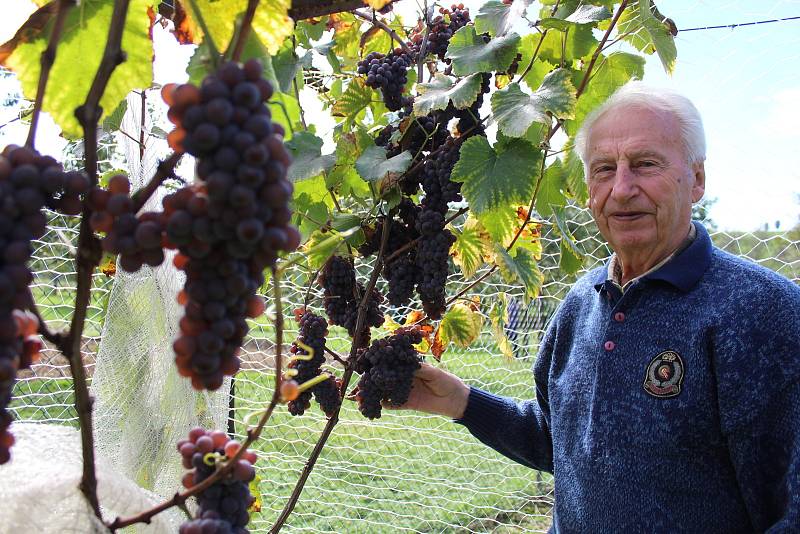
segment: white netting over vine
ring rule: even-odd
[[[381,419],[369,422],[348,402],[284,530],[288,532],[489,532],[546,531],[550,524],[552,478],[519,466],[478,443],[467,431],[440,417],[385,411]],[[83,349],[96,399],[98,453],[132,480],[167,497],[180,487],[179,455],[173,445],[197,422],[232,430],[242,439],[245,419],[268,402],[272,394],[274,331],[267,318],[251,321],[251,332],[244,347],[242,372],[213,395],[197,394],[175,373],[171,344],[181,312],[173,299],[183,280],[169,262],[134,274],[96,272]],[[542,227],[543,255],[540,265],[545,278],[541,296],[528,305],[521,300],[521,288],[494,275],[474,288],[486,316],[484,332],[469,350],[448,349],[440,364],[478,387],[523,399],[534,395],[531,369],[544,326],[575,278],[558,274],[559,244],[549,227]],[[280,406],[257,444],[260,512],[253,515],[251,530],[266,533],[283,507],[326,421],[317,407],[294,419]],[[76,223],[54,216],[49,232],[35,246],[33,291],[44,317],[55,330],[68,325],[75,289],[74,247],[77,236]],[[47,348],[40,363],[21,375],[10,410],[18,420],[77,426],[67,362],[57,352]],[[709,223],[714,243],[728,251],[750,258],[800,284],[800,225],[789,231],[719,232]],[[135,187],[152,174],[159,157],[166,153],[165,144],[146,122],[143,159],[138,144],[119,135],[120,154],[106,157],[106,166],[126,168]],[[592,268],[609,255],[586,211],[573,207],[568,224],[586,257],[584,268]],[[508,300],[509,312],[504,328],[513,346],[515,358],[502,357],[490,328],[489,310],[500,297]],[[298,269],[284,278],[285,315],[304,301],[308,274]],[[141,126],[141,99],[131,95],[123,129],[138,140]],[[349,346],[345,331],[332,326],[328,347],[345,354]],[[735,52],[714,63],[714,72],[737,72]],[[453,295],[471,282],[453,275],[448,290]],[[312,284],[309,301],[313,310],[320,311],[320,288]],[[729,47],[738,35],[723,29],[715,42]],[[284,339],[289,347],[298,326],[289,319]],[[733,111],[742,107],[731,92],[729,106]],[[387,310],[397,321],[409,310]],[[757,12],[750,19],[770,18],[771,12]],[[369,265],[359,265],[362,276],[369,272]],[[790,60],[797,52],[778,53]],[[709,182],[724,178],[709,174]],[[697,32],[686,39],[700,40]]]

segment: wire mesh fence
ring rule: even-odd
[[[383,417],[372,422],[363,418],[349,401],[342,410],[341,418],[306,485],[301,500],[285,527],[288,532],[489,532],[547,531],[553,487],[550,477],[517,465],[478,443],[466,430],[440,417],[384,410]],[[546,322],[575,278],[558,274],[558,242],[547,227],[542,228],[543,255],[540,262],[545,279],[540,297],[526,304],[519,288],[493,275],[476,288],[484,315],[501,294],[511,303],[504,329],[514,349],[515,358],[502,357],[485,319],[485,330],[470,349],[448,349],[439,364],[485,390],[522,399],[533,396],[531,367]],[[253,531],[266,531],[281,510],[326,422],[321,410],[314,408],[297,419],[279,409],[259,442],[258,493],[261,511],[252,516]],[[50,231],[37,243],[33,289],[44,317],[53,329],[68,325],[74,294],[74,248],[77,230],[69,221],[54,218]],[[48,348],[40,362],[20,376],[11,409],[17,419],[76,425],[68,366],[61,355]],[[243,369],[232,384],[232,409],[221,415],[230,417],[230,427],[242,439],[248,417],[268,402],[273,386],[274,331],[269,320],[255,320],[243,351]],[[716,245],[764,265],[800,284],[800,231],[732,233],[711,232]],[[98,272],[95,276],[83,350],[90,376],[94,370],[113,285],[123,283],[118,277]],[[586,255],[585,269],[601,263],[609,255],[586,211],[572,208],[570,226]],[[321,302],[320,287],[307,283],[307,273],[295,272],[284,281],[285,310],[288,314],[309,295],[311,307],[319,311]],[[346,333],[340,327],[331,327],[328,347],[337,352],[346,352],[349,345]],[[470,281],[453,275],[448,286],[452,295]],[[291,343],[298,325],[289,319],[284,340]],[[410,310],[389,308],[386,312],[398,321]],[[144,291],[138,298],[152,300],[153,294]],[[369,271],[369,263],[359,265],[361,273]],[[168,426],[175,421],[162,420],[158,424]],[[129,414],[135,419],[149,414]]]

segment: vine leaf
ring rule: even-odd
[[[612,14],[608,8],[604,6],[581,5],[570,15],[565,19],[547,17],[539,21],[539,25],[546,28],[554,28],[562,31],[580,24],[593,24],[611,18]]]
[[[551,124],[551,115],[558,118],[567,119],[573,118],[576,104],[576,91],[570,80],[570,72],[566,69],[559,68],[545,76],[541,86],[530,96],[522,91],[518,83],[513,83],[501,90],[495,92],[491,98],[491,107],[500,130],[505,134],[512,137],[521,137],[525,135],[531,125],[535,122],[546,124]]]
[[[356,170],[365,181],[372,182],[376,182],[381,180],[389,175],[399,175],[405,171],[410,167],[412,160],[412,156],[409,151],[405,151],[400,154],[387,160],[385,148],[375,146],[371,146],[365,150],[355,163]]]
[[[573,274],[579,270],[583,263],[584,255],[580,250],[573,235],[569,229],[566,222],[567,217],[563,208],[554,210],[557,230],[561,237],[560,246],[560,253],[559,268],[568,274]]]
[[[545,77],[554,67],[554,65],[544,60],[538,55],[531,68],[527,74],[522,78],[530,87],[539,87]],[[530,63],[533,56],[533,52],[536,50],[538,41],[540,38],[539,34],[528,34],[523,36],[519,50],[521,57],[519,63],[521,70]]]
[[[252,27],[253,33],[257,34],[260,40],[265,46],[270,54],[275,54],[279,50],[281,46],[292,34],[294,30],[294,21],[288,16],[288,11],[291,6],[291,0],[271,0],[267,2],[260,3],[256,10],[252,23]],[[246,7],[246,1],[243,6],[240,12],[244,11]]]
[[[421,83],[417,85],[418,95],[415,99],[413,108],[415,116],[424,116],[432,111],[445,109],[451,100],[455,109],[465,109],[474,103],[480,91],[482,81],[480,73],[471,75],[458,81],[440,73],[436,73],[433,80],[428,83]]]
[[[394,0],[363,0],[364,4],[365,4],[375,10],[379,10],[383,8]]]
[[[656,52],[665,70],[669,75],[673,72],[677,56],[677,52],[672,32],[671,20],[660,14],[654,4],[649,0],[636,0],[630,4],[618,21],[618,33],[640,51],[650,54]]]
[[[494,241],[505,245],[509,243],[513,237],[516,223],[516,209],[511,205],[506,204],[485,211],[477,215],[478,219]]]
[[[70,10],[66,19],[56,58],[50,72],[50,79],[58,81],[48,84],[42,109],[50,114],[62,130],[65,137],[76,138],[83,133],[74,112],[85,100],[102,57],[113,10],[113,2],[85,2],[78,8]],[[150,21],[147,10],[153,5],[153,0],[131,0],[120,45],[127,55],[127,60],[115,68],[100,102],[103,112],[100,118],[102,122],[133,89],[150,87],[152,83],[152,42],[149,37]],[[25,98],[35,100],[41,65],[41,55],[48,44],[51,22],[26,36],[27,41],[10,41],[2,46],[3,65],[17,73]]]
[[[589,56],[595,49],[598,43],[592,32],[593,28],[592,24],[571,24],[568,30],[563,31],[553,28],[548,31],[543,40],[539,54],[541,58],[555,65],[561,64],[562,60],[567,63]]]
[[[507,304],[507,299],[505,293],[499,293],[494,305],[489,312],[489,316],[493,338],[498,348],[505,357],[510,358],[514,358],[513,348],[504,328],[508,321]]]
[[[463,143],[460,150],[460,157],[451,174],[451,181],[463,183],[462,193],[469,203],[472,211],[478,215],[484,212],[512,203],[521,203],[529,201],[534,191],[542,156],[542,152],[527,141],[516,139],[503,143],[497,143],[494,149],[484,136],[475,136]]]
[[[517,0],[510,5],[505,4],[502,0],[490,0],[482,5],[475,19],[475,28],[477,34],[489,33],[492,37],[505,35],[511,27],[515,21],[522,17],[532,0]]]
[[[366,86],[365,82],[359,78],[350,81],[347,88],[338,101],[336,101],[332,109],[332,116],[344,117],[349,121],[353,120],[371,104],[373,96],[373,90]]]
[[[585,204],[588,198],[588,189],[584,173],[584,166],[578,155],[574,150],[570,150],[564,162],[564,171],[566,187],[572,198],[576,200],[578,204]]]
[[[451,248],[451,254],[455,263],[459,266],[465,278],[471,278],[476,272],[487,260],[491,250],[493,240],[489,233],[484,229],[479,220],[470,215],[461,230],[453,229],[457,239]]]
[[[293,182],[307,179],[328,171],[332,168],[336,161],[336,156],[332,154],[326,155],[321,155],[321,149],[324,141],[310,132],[299,132],[285,145],[292,155],[293,161],[288,170],[288,179]]]
[[[536,211],[543,217],[548,217],[553,214],[554,207],[558,208],[564,206],[566,202],[566,198],[562,191],[565,187],[566,181],[566,171],[560,159],[556,159],[551,165],[547,167],[541,181],[535,204]]]
[[[298,227],[304,240],[308,238],[311,234],[325,224],[329,217],[329,210],[325,203],[314,199],[306,192],[299,194],[295,194],[292,202],[293,216],[293,223]]]
[[[569,135],[574,136],[587,114],[604,101],[616,90],[633,78],[639,79],[643,78],[645,61],[643,57],[625,52],[615,52],[605,57],[601,56],[592,73],[592,78],[585,91],[578,100],[575,110],[574,119],[565,121],[565,129]]]
[[[110,132],[119,130],[121,125],[122,120],[128,108],[127,97],[118,104],[112,113],[108,115],[102,123],[102,127],[106,132]]]
[[[526,299],[535,299],[539,294],[544,278],[539,269],[533,254],[525,248],[518,249],[513,257],[499,244],[495,244],[495,250],[498,266],[503,279],[507,282],[521,282]]]
[[[335,213],[332,218],[331,225],[333,229],[339,232],[344,236],[347,243],[354,247],[358,247],[366,241],[366,237],[361,224],[361,218],[351,213]]]
[[[292,80],[294,80],[301,68],[306,68],[311,66],[312,54],[309,50],[303,57],[297,56],[291,41],[287,41],[272,58],[271,62],[278,86],[280,91],[288,93],[292,90]]]
[[[308,260],[309,267],[312,269],[318,269],[333,255],[344,242],[346,238],[360,230],[360,224],[343,232],[329,229],[321,229],[313,232],[310,238],[304,247],[304,254]]]
[[[483,37],[477,34],[474,26],[464,26],[452,36],[447,52],[446,57],[452,60],[453,73],[460,76],[483,72],[506,71],[517,54],[520,38],[515,32],[484,42]]]
[[[483,325],[483,318],[473,306],[457,303],[448,310],[442,319],[437,331],[440,335],[443,346],[446,346],[449,342],[453,342],[457,347],[468,348],[479,335]]]

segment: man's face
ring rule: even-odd
[[[702,162],[689,165],[682,145],[678,121],[670,113],[647,110],[641,107],[628,106],[610,110],[595,123],[587,142],[589,202],[591,210],[601,233],[612,247],[625,261],[652,266],[680,245],[688,232],[692,203],[701,199],[704,191],[704,172]]]

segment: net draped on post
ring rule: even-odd
[[[190,382],[177,374],[172,345],[178,331],[178,322],[182,316],[182,310],[175,297],[183,286],[185,275],[172,265],[172,252],[160,267],[153,268],[145,266],[133,274],[117,268],[109,298],[92,381],[92,392],[95,397],[95,436],[98,454],[103,458],[112,461],[120,472],[140,485],[165,497],[170,497],[179,489],[183,469],[175,445],[194,426],[225,428],[229,380],[216,392],[198,392],[192,389]],[[142,99],[137,91],[127,97],[128,106],[120,128],[126,132],[138,132],[144,127],[145,146],[141,153],[139,144],[124,136],[121,144],[133,190],[143,187],[155,172],[159,161],[168,154],[166,143],[148,134],[152,128],[150,113],[146,113],[142,123]],[[161,187],[145,204],[143,211],[158,210],[167,188]],[[154,91],[151,100],[160,101]]]

